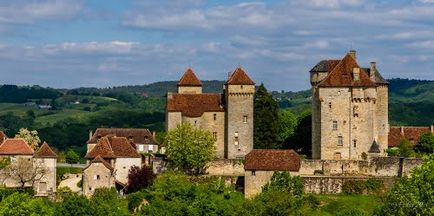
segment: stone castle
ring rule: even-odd
[[[359,160],[371,156],[386,156],[385,150],[388,148],[388,135],[389,131],[388,116],[388,83],[380,74],[376,67],[376,63],[371,61],[370,68],[362,68],[357,62],[356,53],[353,49],[340,60],[322,60],[310,70],[310,77],[312,88],[312,158],[326,160]]]
[[[211,132],[216,140],[216,156],[220,159],[237,159],[242,158],[253,149],[253,98],[255,91],[255,84],[241,67],[237,67],[234,72],[230,73],[228,79],[224,85],[223,93],[202,93],[202,84],[191,68],[187,69],[177,85],[178,89],[178,93],[168,93],[167,97],[166,116],[166,131],[176,128],[180,124],[186,122],[190,123],[195,126],[202,128]]]

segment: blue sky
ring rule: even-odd
[[[240,64],[257,83],[263,82],[270,90],[300,90],[309,88],[308,71],[321,59],[341,58],[351,48],[356,49],[359,63],[367,67],[370,61],[376,61],[379,69],[386,78],[396,77],[422,79],[433,79],[434,69],[434,0],[392,1],[348,0],[229,1],[177,0],[166,1],[80,0],[43,0],[31,1],[18,0],[14,1],[0,1],[0,84],[37,85],[68,88],[85,86],[106,87],[110,86],[144,84],[157,81],[179,79],[185,69],[190,65],[201,79],[208,80],[215,79],[222,80]]]

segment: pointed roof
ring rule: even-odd
[[[377,85],[370,78],[367,72],[357,64],[356,60],[352,57],[350,53],[348,53],[331,71],[328,75],[319,85],[321,87],[351,87],[349,86],[356,87],[373,87]],[[354,80],[352,72],[353,72],[353,68],[360,68],[359,80]]]
[[[24,139],[20,138],[7,138],[0,146],[0,155],[33,155],[34,152],[32,148],[28,145]]]
[[[241,67],[237,67],[235,70],[228,79],[226,83],[226,84],[237,85],[253,85],[255,84],[253,80],[251,80],[249,76],[247,74]]]
[[[135,148],[133,148],[133,147],[125,137],[112,137],[108,139],[110,139],[110,143],[114,154],[116,157],[129,157],[127,158],[136,157],[141,157],[137,152]]]
[[[102,137],[102,138],[98,140],[97,144],[95,146],[91,151],[86,154],[85,158],[94,158],[99,155],[103,158],[114,158],[115,156],[113,151],[110,145],[110,143],[107,137]]]
[[[188,68],[184,73],[184,74],[179,81],[177,85],[180,86],[202,86],[202,84],[200,80],[197,77],[191,68]]]
[[[381,153],[380,147],[376,141],[377,140],[374,140],[369,150],[368,149],[368,153]]]
[[[46,142],[45,141],[36,153],[35,153],[34,157],[41,158],[57,158],[57,154],[52,150]]]
[[[97,155],[91,162],[88,166],[84,168],[84,170],[88,168],[91,164],[96,163],[101,163],[107,168],[111,171],[115,170],[114,169],[112,166],[99,155]]]

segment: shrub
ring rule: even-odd
[[[349,181],[345,181],[342,186],[342,193],[350,195],[353,194],[363,194],[365,187],[365,182],[358,180],[347,180]]]
[[[368,193],[369,192],[374,193],[379,191],[384,188],[384,184],[382,180],[374,178],[370,178],[365,182],[365,186]]]

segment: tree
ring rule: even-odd
[[[29,158],[22,157],[18,157],[15,162],[11,162],[11,164],[5,168],[9,179],[10,178],[16,180],[19,184],[21,189],[24,189],[27,184],[29,184],[33,187],[34,184],[41,179],[47,174],[48,170],[44,165],[42,161],[36,160]]]
[[[71,165],[79,162],[80,158],[80,157],[73,149],[69,149],[66,154],[65,157],[66,163],[71,164]]]
[[[146,188],[152,185],[154,178],[155,180],[155,175],[153,172],[152,168],[149,167],[145,165],[141,168],[136,166],[132,166],[128,174],[128,184],[127,189],[128,193],[130,193],[138,191],[142,189],[142,188]]]
[[[312,115],[310,110],[302,113],[298,118],[298,122],[294,132],[292,136],[289,137],[286,141],[284,145],[284,148],[289,149],[294,149],[297,153],[306,155],[310,158],[312,151]]]
[[[429,132],[420,136],[418,143],[415,147],[415,149],[418,153],[422,153],[429,154],[434,153],[434,133]]]
[[[7,197],[0,202],[0,215],[16,216],[27,215],[48,215],[46,216],[54,215],[54,208],[52,204],[47,199],[37,198],[33,198],[29,194],[25,193],[21,193],[15,192],[15,193]]]
[[[433,203],[434,197],[434,173],[431,171],[434,170],[434,154],[432,154],[426,158],[421,166],[414,169],[411,174],[411,178],[406,176],[400,179],[394,186],[388,195],[382,208],[378,210],[377,215],[434,215],[434,207]]]
[[[298,197],[302,196],[304,187],[301,178],[298,176],[291,177],[289,172],[285,171],[284,172],[276,171],[275,171],[272,176],[270,182],[263,186],[262,190],[264,191],[262,192],[267,192],[273,190],[291,194],[292,195]]]
[[[411,142],[407,139],[402,139],[399,144],[398,147],[399,151],[399,155],[402,157],[410,157],[414,156],[415,152],[414,153],[413,148]]]
[[[93,214],[91,214],[97,216],[118,215],[131,215],[128,210],[128,202],[124,199],[120,199],[117,192],[115,188],[97,188],[92,196],[90,200],[91,206],[92,204]]]
[[[21,128],[18,133],[18,134],[15,135],[15,138],[21,138],[25,140],[30,146],[33,150],[36,150],[38,147],[41,141],[36,130],[30,131],[26,128]]]
[[[198,128],[193,127],[190,123],[183,123],[167,133],[166,138],[167,148],[166,153],[173,167],[180,169],[188,173],[193,173],[197,175],[203,172],[207,163],[214,159],[215,152],[215,148],[214,144],[216,140],[212,136],[211,132]]]
[[[278,104],[273,98],[267,91],[263,84],[261,83],[254,97],[254,149],[270,149],[279,147],[278,140],[279,127],[278,108]]]
[[[279,144],[283,144],[288,138],[294,134],[295,129],[297,125],[297,118],[291,111],[287,110],[280,110],[279,113],[279,125],[278,142]]]

